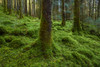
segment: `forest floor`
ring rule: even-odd
[[[0,5],[0,67],[100,67],[100,38],[96,37],[98,36],[87,34],[85,34],[81,36],[79,35],[73,35],[71,31],[72,26],[73,22],[71,21],[67,21],[65,27],[60,27],[61,21],[53,21],[52,31],[53,39],[53,47],[54,45],[55,49],[53,49],[53,58],[51,59],[44,59],[42,55],[41,54],[41,50],[39,50],[39,47],[35,48],[32,48],[26,51],[23,50],[23,49],[31,44],[38,38],[38,34],[40,25],[40,20],[36,18],[28,17],[24,17],[23,19],[19,19],[14,15],[16,14],[8,15],[4,14],[3,11],[3,9]]]

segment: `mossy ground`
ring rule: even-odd
[[[73,21],[68,21],[66,22],[66,26],[64,27],[61,26],[61,21],[53,21],[53,27],[52,25],[53,34],[52,32],[53,38],[53,57],[50,59],[44,59],[42,55],[42,53],[39,46],[31,48],[31,49],[24,51],[23,49],[28,46],[35,42],[38,37],[39,28],[40,24],[40,20],[36,18],[29,17],[25,17],[22,19],[18,19],[14,14],[10,15],[7,15],[2,12],[2,7],[0,7],[0,31],[2,28],[2,32],[1,30],[0,33],[2,33],[0,36],[0,67],[100,67],[100,39],[96,36],[94,35],[84,34],[81,36],[77,35],[73,35],[71,31],[73,24],[72,26]]]

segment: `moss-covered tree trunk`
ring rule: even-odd
[[[4,13],[8,12],[7,11],[7,0],[4,0]]]
[[[80,33],[81,31],[80,18],[80,0],[74,0],[74,23],[73,28],[73,32]]]
[[[51,33],[52,29],[51,31],[52,24],[51,17],[51,0],[44,0],[40,1],[42,2],[41,14],[41,18],[40,31],[39,37],[40,43],[42,46],[42,50],[45,58],[47,58],[51,57],[52,53],[51,46],[52,48],[52,38]]]
[[[62,24],[61,22],[62,26],[65,26],[65,17],[64,6],[64,0],[62,0]]]
[[[27,10],[27,0],[25,0],[25,15],[27,16],[28,15]]]
[[[20,19],[23,18],[22,7],[22,3],[21,2],[23,1],[19,0],[19,17]]]

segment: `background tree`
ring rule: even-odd
[[[65,17],[64,6],[64,0],[62,0],[62,26],[65,26]]]
[[[17,0],[14,0],[14,11],[16,12],[17,7],[16,3],[17,5]]]
[[[7,11],[7,0],[4,0],[4,13],[8,12]]]
[[[12,14],[12,0],[7,0],[7,7],[9,14]]]
[[[100,0],[98,0],[98,17],[100,17]]]
[[[20,19],[23,18],[22,9],[22,0],[19,0],[19,17]]]
[[[27,16],[28,15],[27,10],[27,0],[25,0],[25,15]]]
[[[32,16],[35,17],[35,0],[32,0]]]
[[[29,14],[31,17],[31,1],[29,0]]]

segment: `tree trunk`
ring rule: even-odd
[[[31,4],[30,0],[29,1],[29,14],[31,17]]]
[[[35,0],[32,0],[32,16],[35,17]]]
[[[14,0],[14,10],[16,13],[17,5],[16,7],[17,0]]]
[[[12,0],[8,0],[7,5],[8,10],[9,14],[12,14]]]
[[[51,30],[52,26],[51,15],[51,0],[42,0],[41,3],[42,1],[41,15],[41,21],[40,28],[40,32],[39,36],[40,42],[42,45],[42,50],[45,58],[47,58],[51,57],[52,50],[51,49],[52,45],[52,41]]]
[[[74,23],[73,32],[75,32],[79,34],[81,30],[80,19],[80,0],[74,0]]]
[[[98,19],[100,16],[100,0],[98,0]]]
[[[7,0],[4,0],[4,13],[8,12],[7,11]]]
[[[19,17],[20,19],[23,18],[22,9],[22,3],[21,2],[23,1],[19,0]]]
[[[62,0],[62,26],[65,26],[65,17],[64,6],[64,0]]]
[[[19,14],[19,0],[17,0],[17,14]]]
[[[27,16],[28,15],[27,12],[27,0],[25,0],[25,15]]]

